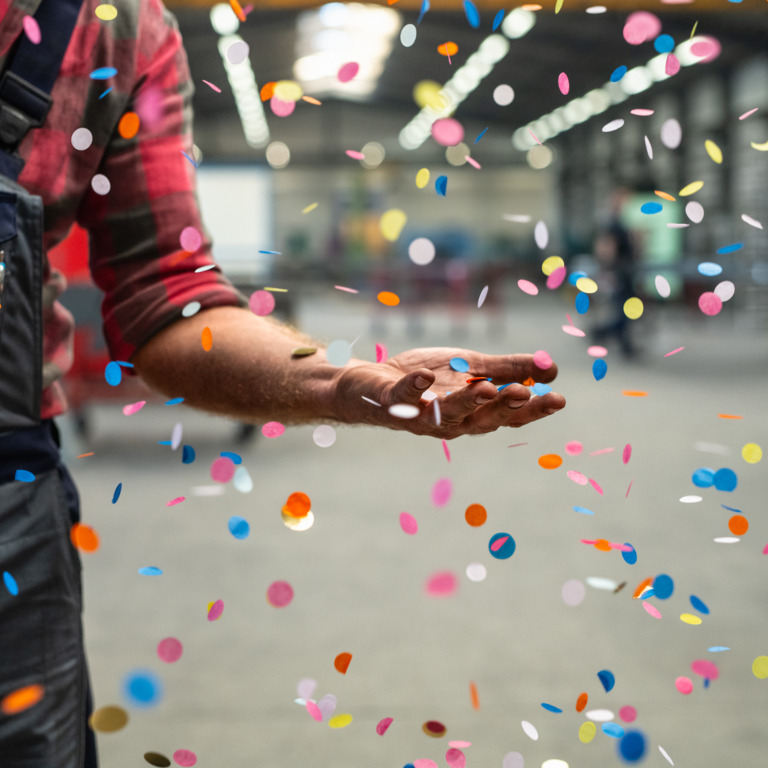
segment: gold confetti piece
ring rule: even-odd
[[[291,354],[295,357],[300,357],[307,356],[317,353],[317,347],[300,347],[293,350]]]
[[[265,286],[263,290],[267,291],[276,292],[288,292],[288,289],[284,288],[272,287],[267,287]]]
[[[308,213],[312,211],[318,207],[319,203],[315,202],[306,207],[302,210],[302,214],[304,214]]]
[[[715,142],[711,140],[705,140],[705,148],[710,158],[717,164],[721,164],[723,160],[723,155],[721,150]]]
[[[691,195],[700,190],[704,185],[704,183],[702,180],[692,182],[681,189],[679,193],[679,196],[683,197]]]
[[[91,715],[88,722],[91,728],[95,731],[106,733],[110,733],[118,731],[125,727],[128,722],[128,715],[126,711],[120,707],[116,706],[105,706],[94,711]]]
[[[765,142],[761,144],[755,142],[751,142],[751,147],[759,151],[768,151],[768,141]]]

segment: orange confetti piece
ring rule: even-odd
[[[383,304],[387,306],[396,306],[400,303],[400,299],[398,295],[392,292],[386,291],[382,291],[377,295],[378,300]]]
[[[246,16],[238,0],[230,0],[230,4],[233,11],[237,17],[241,22],[246,22]]]
[[[276,82],[272,81],[263,85],[260,91],[260,97],[263,102],[269,101],[273,97],[276,84]]]
[[[79,523],[75,523],[70,530],[70,537],[74,546],[81,551],[86,552],[95,552],[99,546],[99,538],[95,531],[89,526]]]
[[[733,420],[743,419],[743,416],[730,414],[724,414],[720,413],[722,414],[718,414],[718,418],[725,419],[735,419]]]
[[[611,550],[611,543],[604,539],[597,539],[594,544],[595,548],[601,551],[607,552]]]
[[[120,136],[125,139],[131,139],[137,134],[140,126],[140,119],[137,113],[128,110],[121,118],[118,125],[118,131]]]
[[[437,49],[441,55],[449,57],[456,54],[459,50],[457,44],[450,41],[440,44]]]
[[[649,394],[645,391],[623,390],[622,393],[624,396],[635,397],[644,397]]]
[[[470,526],[477,527],[481,526],[487,521],[487,512],[484,506],[480,504],[470,504],[465,511],[465,520]]]
[[[201,343],[204,351],[209,351],[212,347],[212,333],[210,328],[206,326],[203,330],[201,336]]]
[[[309,96],[303,96],[302,99],[303,100],[308,103],[315,105],[322,105],[321,101],[313,97]]]
[[[558,468],[562,463],[562,457],[556,454],[548,454],[539,456],[538,463],[542,468],[550,470]]]
[[[474,682],[470,682],[470,694],[472,706],[475,711],[477,711],[480,709],[480,705],[479,696],[476,684]]]
[[[536,382],[535,381],[532,377],[528,377],[523,383],[523,385],[528,387],[533,386],[534,386]]]
[[[77,458],[82,458],[89,457],[95,455],[94,452],[90,452],[82,454],[81,454],[76,457]]]
[[[192,252],[182,250],[177,252],[170,256],[169,261],[169,266],[175,266],[190,256]]]
[[[744,534],[748,531],[749,523],[745,517],[741,515],[734,515],[729,519],[728,526],[730,531],[735,535],[739,536]]]
[[[520,9],[531,12],[534,12],[542,10],[543,6],[539,4],[523,4]]]
[[[577,698],[576,707],[575,707],[577,712],[582,712],[587,705],[588,701],[588,695],[586,692],[582,692]]]
[[[643,580],[638,586],[635,591],[633,595],[633,599],[638,599],[643,593],[646,589],[652,585],[653,579],[649,577]]]
[[[675,197],[668,193],[659,190],[655,190],[655,194],[660,197],[666,200],[671,201],[675,201],[676,199]]]
[[[286,514],[295,518],[303,518],[307,516],[311,509],[311,500],[307,495],[301,492],[293,492],[288,498],[282,510]]]
[[[43,686],[38,684],[32,684],[16,690],[5,696],[0,703],[0,711],[6,715],[11,715],[19,713],[35,705],[43,698],[44,692]]]
[[[480,381],[485,381],[489,380],[489,378],[485,376],[477,376],[469,378],[465,382],[469,384]]]
[[[352,654],[347,652],[342,652],[336,656],[334,662],[334,666],[338,672],[342,674],[346,674],[348,668],[352,658]]]
[[[400,1],[398,0],[388,0],[388,5],[393,5],[398,2]]]

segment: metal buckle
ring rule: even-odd
[[[0,142],[12,151],[16,149],[30,129],[42,125],[46,118],[52,102],[51,97],[47,94],[11,71],[6,71],[0,80]]]

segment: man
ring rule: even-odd
[[[194,193],[190,101],[192,86],[178,30],[158,0],[123,0],[113,3],[117,16],[103,19],[95,14],[100,0],[84,0],[51,94],[53,103],[43,125],[29,132],[16,150],[24,165],[18,180],[20,189],[43,198],[45,250],[63,239],[75,219],[89,232],[91,273],[104,292],[104,329],[112,359],[135,364],[136,372],[161,393],[185,397],[186,404],[247,421],[274,419],[289,423],[325,420],[376,425],[444,438],[489,432],[503,426],[521,426],[562,409],[565,399],[556,392],[532,399],[524,380],[552,381],[557,366],[539,370],[530,355],[490,356],[466,350],[425,349],[408,351],[378,365],[354,359],[341,368],[329,362],[322,347],[310,356],[293,356],[293,349],[312,343],[293,329],[250,312],[241,297],[213,265],[209,242],[187,252],[179,243],[182,230],[203,231]],[[92,734],[86,730],[87,688],[80,623],[79,564],[68,534],[79,514],[76,490],[59,458],[53,418],[66,410],[58,380],[70,363],[72,320],[56,300],[66,284],[44,263],[41,425],[0,431],[0,570],[12,577],[0,602],[0,763],[3,768],[76,768],[96,766]],[[35,13],[41,0],[0,0],[0,59],[6,63],[21,38],[25,17]],[[391,414],[391,405],[414,405],[412,419]],[[449,366],[452,357],[466,358],[470,372],[461,374]],[[184,318],[181,309],[194,300],[202,305],[198,314]],[[135,113],[127,123],[120,122],[126,113]]]

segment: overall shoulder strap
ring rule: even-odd
[[[0,173],[15,180],[22,170],[23,161],[15,152],[30,129],[42,125],[49,111],[52,101],[50,94],[59,72],[61,64],[75,25],[83,0],[42,0],[34,17],[41,31],[41,42],[36,45],[23,33],[5,71],[0,79]]]

